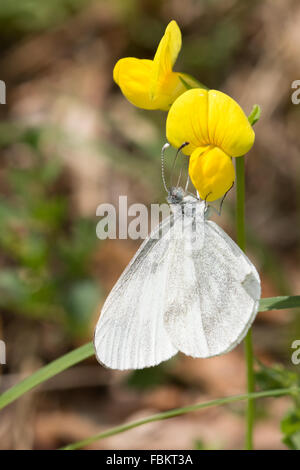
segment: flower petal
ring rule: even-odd
[[[173,72],[169,73],[159,85],[156,95],[151,97],[150,92],[150,87],[151,75],[153,72],[153,61],[133,58],[123,58],[118,61],[114,68],[113,75],[114,80],[119,86],[123,94],[131,103],[140,108],[152,110],[157,109],[168,110],[177,97],[186,91],[186,88],[180,79],[181,74]]]
[[[208,147],[204,152],[201,148],[197,148],[191,155],[189,165],[189,172],[192,182],[199,193],[200,197],[204,200],[213,201],[222,197],[231,187],[235,179],[235,171],[230,157],[217,147]]]
[[[184,154],[189,155],[198,147],[205,147],[210,144],[208,130],[208,121],[207,117],[208,113],[208,93],[206,90],[197,88],[189,90],[182,94],[172,105],[167,117],[166,128],[166,133],[167,139],[175,148],[179,148],[184,142],[190,142],[183,150]]]
[[[172,20],[168,25],[158,47],[153,61],[154,63],[155,73],[158,75],[154,78],[160,78],[170,73],[180,51],[182,43],[181,32],[176,22],[177,21]]]
[[[113,76],[114,80],[119,86],[125,97],[133,104],[138,107],[145,109],[157,109],[154,101],[150,99],[149,88],[150,90],[150,80],[153,70],[153,61],[133,58],[132,57],[120,59],[114,67]]]
[[[214,90],[208,91],[209,99],[208,123],[210,138],[213,143],[221,148],[224,152],[233,157],[238,157],[247,153],[254,143],[255,135],[253,130],[245,114],[242,109],[234,99],[222,92]]]
[[[175,62],[181,47],[181,33],[176,21],[171,21],[167,27],[164,35],[160,42],[153,61],[149,60],[142,60],[135,58],[126,58],[119,60],[115,66],[113,74],[114,80],[120,87],[125,97],[133,104],[138,107],[151,110],[155,109],[168,110],[174,101],[189,88],[199,87],[199,83],[189,75],[173,72],[172,67]]]
[[[227,154],[235,157],[240,156],[248,152],[254,143],[255,134],[245,114],[238,104],[229,96],[219,91],[213,90],[195,89],[191,89],[182,94],[173,104],[169,112],[167,120],[167,139],[173,146],[177,148],[185,142],[189,142],[189,145],[184,148],[183,152],[188,155],[192,153],[197,147],[204,147],[208,145],[213,145],[219,147]]]
[[[164,81],[160,82],[155,94],[153,97],[153,101],[155,101],[157,105],[157,108],[168,111],[176,99],[186,91],[186,85],[182,80],[183,74],[175,72],[171,72],[165,77]],[[189,83],[193,83],[191,78],[189,78]]]
[[[161,86],[162,87],[166,88],[168,78],[172,73],[172,69],[182,45],[181,32],[176,22],[173,20],[168,25],[165,31],[165,33],[160,42],[153,60],[153,70],[150,87],[150,96],[153,100],[159,95]],[[184,88],[181,93],[185,91]],[[171,105],[174,100],[170,103]]]

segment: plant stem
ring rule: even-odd
[[[75,450],[89,445],[98,440],[106,438],[126,431],[148,423],[168,419],[188,413],[215,406],[220,406],[237,402],[243,400],[249,399],[249,394],[242,394],[244,395],[239,395],[216,399],[208,402],[200,403],[167,411],[146,417],[139,420],[127,423],[109,429],[105,431],[89,437],[83,440],[75,442],[64,447],[60,450]],[[286,395],[296,395],[300,389],[299,387],[293,387],[289,388],[269,390],[260,392],[257,392],[250,395],[252,400],[260,398],[275,397]]]
[[[251,327],[246,336],[244,341],[245,349],[245,354],[247,370],[247,389],[248,393],[253,393],[255,389],[253,350],[252,341],[252,332]],[[247,450],[253,450],[253,433],[255,413],[255,404],[253,399],[249,399],[247,402],[246,425],[246,433],[245,446]]]
[[[246,247],[245,224],[245,166],[244,157],[238,157],[236,160],[236,217],[237,243],[244,252]],[[255,386],[253,359],[252,333],[250,328],[247,335],[246,335],[244,343],[245,347],[245,356],[247,372],[247,391],[249,395],[254,392]],[[247,402],[246,425],[246,438],[245,443],[247,451],[253,449],[253,436],[254,416],[255,412],[254,405],[254,400],[249,398]]]

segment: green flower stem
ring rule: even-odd
[[[244,251],[246,247],[245,224],[245,178],[244,174],[245,172],[244,157],[239,157],[235,159],[236,161],[236,218],[237,238],[237,242],[240,248]]]
[[[253,349],[252,340],[252,332],[251,327],[246,336],[244,341],[245,349],[245,354],[247,369],[247,390],[249,394],[255,391],[254,363]],[[246,433],[245,446],[247,450],[253,450],[253,434],[255,414],[255,404],[253,399],[249,399],[247,403],[246,424]]]
[[[236,160],[236,217],[237,239],[237,243],[244,252],[246,247],[245,224],[245,166],[244,157],[238,157]],[[252,333],[250,328],[244,340],[245,348],[245,355],[247,371],[247,391],[249,395],[253,393],[255,389],[253,358]],[[254,400],[249,398],[247,403],[246,424],[246,449],[249,450],[253,449],[253,433],[255,409],[254,408]]]
[[[62,448],[61,450],[76,450],[85,447],[98,440],[112,436],[140,426],[148,423],[171,418],[195,411],[215,406],[225,405],[244,400],[272,397],[279,397],[277,396],[296,394],[300,391],[300,387],[293,387],[289,388],[269,390],[250,394],[246,394],[227,397],[217,399],[202,403],[200,403],[160,413],[135,421],[114,427],[108,430],[92,436],[83,440],[70,444]]]

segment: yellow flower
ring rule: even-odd
[[[181,33],[177,23],[173,20],[169,24],[155,54],[154,60],[131,58],[132,57],[120,59],[114,67],[113,76],[114,80],[119,86],[123,94],[131,103],[140,108],[152,110],[157,109],[168,110],[177,97],[184,93],[188,88],[199,87],[199,83],[187,74],[173,72],[172,68],[176,60],[181,47]]]
[[[219,91],[213,90],[206,90],[198,88],[186,91],[173,104],[168,114],[166,127],[167,139],[174,147],[178,148],[185,142],[190,143],[182,149],[184,154],[190,155],[189,172],[192,181],[199,193],[201,198],[212,201],[222,197],[231,187],[235,179],[235,172],[231,157],[239,157],[248,152],[254,143],[255,134],[245,114],[239,105],[229,96]]]

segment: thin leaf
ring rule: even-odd
[[[40,369],[39,370],[20,382],[3,393],[0,397],[0,410],[30,390],[61,372],[70,367],[93,355],[94,353],[93,343],[90,342],[70,352]]]
[[[253,107],[251,112],[249,116],[248,115],[248,120],[252,126],[259,120],[261,113],[261,108],[259,105],[255,104]]]
[[[300,296],[280,296],[278,297],[265,298],[260,300],[260,304],[259,311],[278,310],[283,309],[287,309],[300,307]]]
[[[186,88],[188,90],[196,88],[199,88],[208,90],[208,87],[207,87],[193,77],[187,74],[183,74],[188,78],[190,78],[191,81],[193,81],[195,86],[192,85],[185,80],[182,75],[179,75],[179,78],[182,83]]]
[[[95,435],[88,438],[68,445],[62,448],[61,450],[75,450],[86,446],[98,440],[114,435],[118,434],[137,427],[148,423],[171,418],[191,412],[210,407],[224,405],[244,400],[287,395],[300,392],[300,388],[291,387],[293,388],[272,390],[247,394],[233,396],[217,399],[210,401],[189,406],[183,407],[149,416],[149,417],[114,427],[104,432]]]
[[[94,353],[93,343],[91,341],[85,345],[80,347],[45,366],[25,379],[4,392],[0,397],[0,410],[17,399],[25,393],[54,376],[68,368],[92,356]],[[261,299],[259,311],[262,311],[300,307],[300,296],[285,296],[283,297],[277,297]]]

